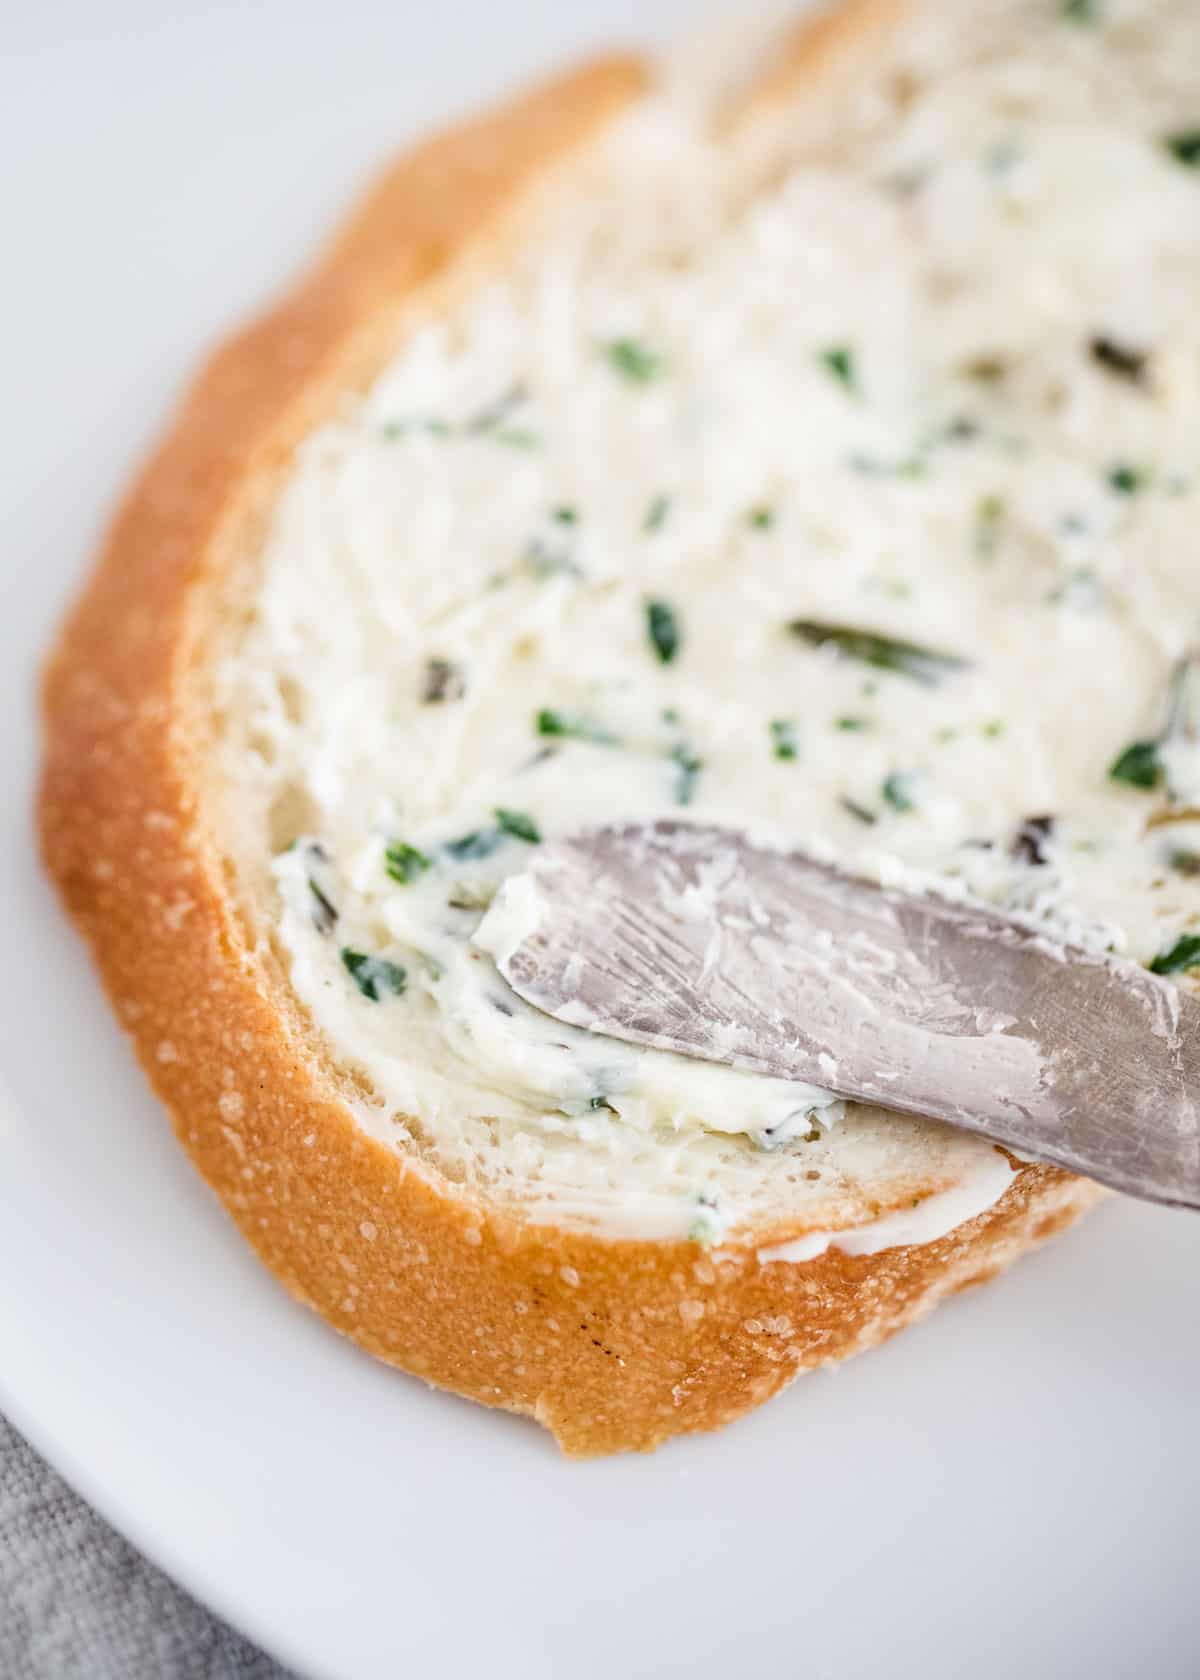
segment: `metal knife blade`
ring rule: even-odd
[[[804,854],[770,849],[721,828],[666,821],[599,828],[541,847],[530,869],[536,909],[498,957],[501,973],[522,997],[549,1015],[600,1034],[823,1086],[841,1096],[943,1120],[1147,1200],[1200,1208],[1200,1003],[1134,963],[1069,947],[991,911],[926,895],[909,894],[854,877]]]

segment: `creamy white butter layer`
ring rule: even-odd
[[[276,853],[280,936],[298,995],[363,1085],[363,1124],[539,1215],[627,1234],[720,1237],[753,1218],[819,1224],[822,1205],[870,1218],[884,1188],[932,1172],[947,1188],[1004,1185],[991,1146],[939,1126],[836,1103],[819,1091],[601,1040],[538,1015],[511,994],[475,933],[497,890],[548,836],[615,819],[672,815],[768,831],[899,883],[950,880],[1063,936],[1187,972],[1189,932],[1200,920],[1200,691],[1190,659],[1200,628],[1200,17],[1191,0],[991,0],[918,7],[890,62],[850,96],[833,141],[772,167],[749,193],[743,156],[711,148],[684,107],[652,100],[603,145],[521,258],[451,318],[416,326],[372,390],[302,448],[274,518],[257,609],[223,673],[231,788],[256,795]]]

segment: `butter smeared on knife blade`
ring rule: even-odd
[[[730,829],[665,821],[594,829],[544,847],[527,871],[507,881],[477,936],[519,996],[557,1019],[600,1034],[815,1085],[843,1097],[940,1119],[1144,1199],[1200,1208],[1200,1005],[1169,982],[1130,962],[1060,944],[1040,930],[982,907],[898,890],[846,874],[807,855],[761,845]]]

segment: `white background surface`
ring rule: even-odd
[[[574,1675],[859,1677],[1188,1677],[1200,1671],[1200,1596],[1196,1589],[1200,1220],[1113,1203],[1001,1282],[949,1305],[929,1324],[837,1373],[817,1375],[721,1437],[677,1443],[652,1458],[569,1466],[534,1427],[433,1394],[361,1357],[288,1302],[248,1256],[173,1144],[34,865],[28,832],[34,660],[115,494],[198,353],[292,271],[375,163],[411,134],[590,44],[663,38],[697,12],[692,0],[478,0],[477,4],[115,3],[6,1],[0,78],[2,383],[0,748],[4,864],[0,890],[0,1062],[13,1102],[0,1108],[0,1406],[112,1520],[199,1596],[307,1675],[355,1680],[402,1674],[565,1680]]]

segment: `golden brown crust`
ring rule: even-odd
[[[389,172],[315,271],[279,308],[216,354],[118,514],[96,574],[66,625],[45,680],[46,753],[39,812],[45,858],[72,913],[91,943],[109,993],[186,1148],[256,1250],[290,1290],[370,1351],[434,1383],[538,1418],[572,1454],[651,1447],[675,1433],[713,1428],[769,1397],[801,1368],[833,1361],[882,1340],[952,1291],[980,1281],[1089,1204],[1096,1190],[1049,1167],[1024,1166],[997,1207],[939,1242],[854,1259],[835,1252],[803,1265],[760,1264],[753,1250],[719,1258],[684,1242],[621,1242],[527,1222],[465,1196],[364,1134],[336,1093],[268,963],[248,941],[204,819],[202,743],[188,726],[189,666],[201,656],[205,615],[251,555],[291,449],[347,388],[364,382],[392,347],[406,301],[491,235],[517,198],[636,95],[643,77],[636,62],[603,61],[422,148]]]

